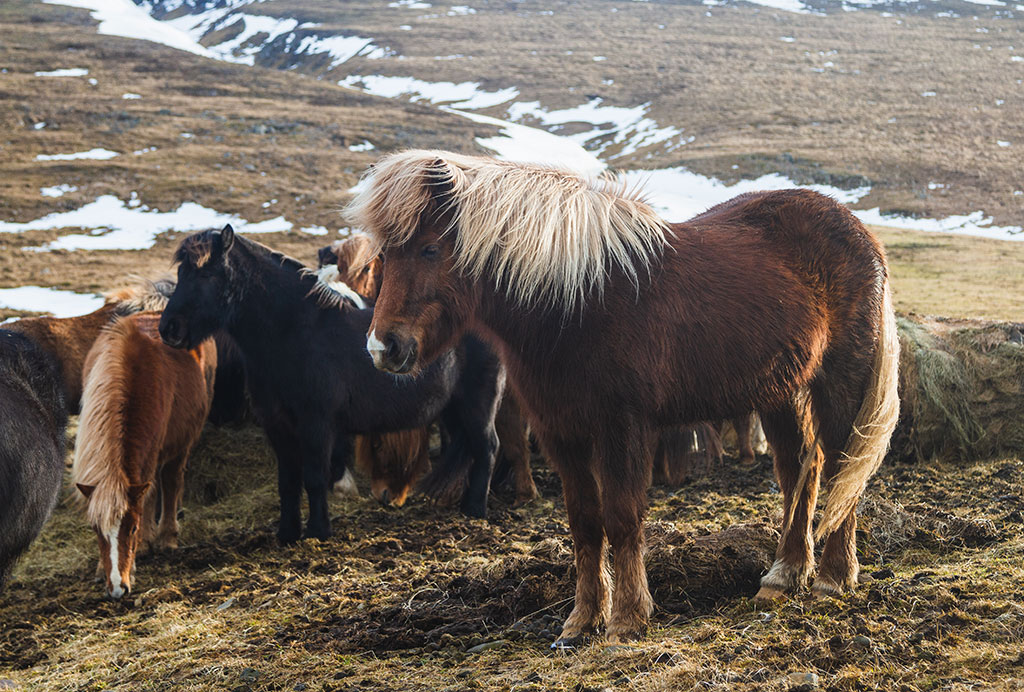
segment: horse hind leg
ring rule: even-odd
[[[817,497],[822,460],[820,448],[814,441],[809,419],[809,411],[800,411],[798,406],[794,405],[781,410],[761,413],[765,433],[774,453],[776,477],[783,495],[783,514],[782,531],[774,562],[768,573],[761,580],[761,587],[755,598],[759,600],[771,600],[783,597],[805,585],[814,567],[814,547],[811,525]]]
[[[860,398],[846,388],[828,383],[820,383],[814,389],[816,410],[821,411],[821,425],[820,436],[825,452],[824,476],[827,490],[831,493],[843,458],[843,451],[852,430]],[[826,536],[820,564],[812,589],[817,596],[833,596],[855,588],[859,574],[859,565],[856,553],[856,515],[854,506],[847,514],[837,529]]]

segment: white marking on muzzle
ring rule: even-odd
[[[383,343],[377,338],[374,330],[368,335],[366,348],[372,357],[376,367],[380,368],[382,364],[385,347]]]
[[[109,545],[109,556],[111,565],[109,574],[110,586],[110,597],[117,599],[124,595],[126,591],[122,585],[122,581],[119,566],[119,544],[120,522],[108,532],[106,537]]]

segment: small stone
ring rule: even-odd
[[[819,684],[819,677],[816,673],[810,672],[803,673],[801,672],[795,672],[787,675],[785,679],[789,684],[791,690],[796,689],[812,690],[818,688]]]
[[[0,679],[0,690],[15,690],[19,687],[17,683],[10,679]]]
[[[486,651],[504,646],[509,643],[508,640],[502,639],[486,642],[479,644],[468,649],[466,653],[473,654],[478,654]]]
[[[239,677],[242,682],[251,683],[255,683],[259,677],[259,673],[255,668],[248,667],[241,670]]]
[[[230,597],[216,608],[217,611],[223,611],[235,604],[237,598],[233,597]]]
[[[297,692],[302,692],[308,689],[308,685],[303,682],[298,682],[293,686],[293,690]]]
[[[869,651],[872,647],[872,642],[869,637],[862,635],[858,635],[851,640],[851,647],[857,649],[864,651]]]

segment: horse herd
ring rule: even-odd
[[[330,536],[327,493],[352,488],[352,465],[369,471],[372,494],[386,504],[402,505],[413,485],[483,518],[493,476],[509,478],[519,504],[535,497],[527,427],[562,480],[577,568],[575,604],[554,647],[576,647],[603,630],[611,643],[642,637],[652,608],[643,561],[646,492],[652,478],[678,482],[680,461],[694,448],[721,455],[717,432],[707,421],[735,420],[744,460],[751,460],[750,421],[756,411],[772,448],[783,501],[783,528],[775,562],[756,596],[775,599],[805,586],[814,572],[814,539],[825,539],[814,592],[833,595],[856,585],[855,508],[869,478],[881,462],[898,415],[896,334],[886,263],[880,243],[841,204],[807,189],[745,194],[679,225],[663,222],[638,194],[608,178],[590,179],[557,169],[435,151],[410,151],[384,157],[370,169],[345,215],[363,231],[320,251],[318,271],[235,233],[231,227],[189,234],[176,250],[177,277],[113,294],[99,311],[76,319],[23,319],[0,330],[0,428],[0,584],[47,519],[61,488],[67,411],[80,409],[71,481],[97,537],[107,593],[115,599],[130,590],[137,550],[174,548],[186,460],[206,421],[232,419],[248,405],[277,456],[281,543]],[[830,491],[816,534],[811,529],[820,480]],[[430,466],[431,425],[441,432],[441,458]],[[303,490],[310,508],[304,527],[300,513]]]

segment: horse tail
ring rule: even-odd
[[[126,450],[126,429],[131,373],[128,357],[129,341],[136,328],[132,320],[121,318],[103,330],[88,354],[84,368],[86,374],[72,469],[72,479],[78,489],[77,496],[84,501],[83,487],[91,488],[87,512],[91,524],[108,529],[115,524],[127,503],[128,479],[123,467]]]
[[[888,449],[890,439],[899,418],[898,372],[900,348],[889,282],[885,280],[883,287],[879,332],[870,379],[859,411],[855,420],[843,454],[838,472],[832,482],[821,520],[817,526],[816,535],[819,539],[836,531],[850,512],[854,510],[870,478],[879,467]]]

